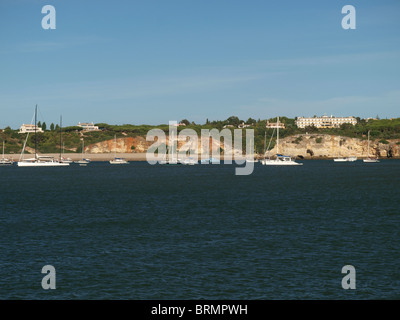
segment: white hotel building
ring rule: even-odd
[[[323,117],[297,117],[296,121],[295,122],[298,128],[304,128],[308,126],[314,126],[317,128],[336,128],[343,124],[348,123],[354,125],[358,124],[356,118],[352,117],[353,116],[347,117],[321,116]]]
[[[30,124],[22,124],[20,128],[18,133],[34,133],[35,131],[38,132],[43,132],[42,128],[37,126],[38,125]],[[35,129],[36,126],[36,131]]]

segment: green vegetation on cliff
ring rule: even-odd
[[[304,129],[297,128],[295,124],[295,119],[284,117],[280,117],[280,121],[285,124],[285,129],[280,129],[280,137],[283,138],[288,136],[299,135],[307,133],[315,133],[345,136],[355,138],[366,139],[369,130],[372,138],[386,144],[388,139],[400,139],[400,118],[392,119],[371,120],[367,121],[363,119],[357,118],[358,122],[355,126],[348,124],[344,124],[339,128],[319,129],[315,127],[308,127]],[[129,124],[119,125],[112,125],[104,123],[97,124],[102,131],[87,132],[83,132],[81,127],[71,126],[62,129],[62,144],[66,153],[73,152],[80,153],[82,146],[82,138],[85,142],[85,146],[107,140],[113,139],[115,134],[118,137],[133,137],[140,136],[145,137],[149,130],[157,128],[163,130],[167,135],[169,131],[168,123],[155,126],[147,125],[133,125]],[[185,129],[193,129],[200,138],[202,129],[213,129],[222,130],[224,127],[229,130],[233,130],[243,123],[249,126],[244,129],[254,129],[255,149],[255,153],[262,153],[264,149],[264,138],[266,133],[267,139],[266,144],[268,145],[273,129],[266,129],[266,125],[267,121],[276,122],[276,118],[272,118],[267,120],[254,119],[242,120],[235,116],[232,116],[227,119],[222,121],[211,121],[207,120],[205,124],[197,124],[186,119],[180,121],[187,126],[179,126],[178,131]],[[41,153],[56,153],[60,151],[60,132],[51,124],[50,129],[42,133],[37,133],[37,140],[38,148]],[[5,141],[5,153],[12,153],[16,154],[21,152],[26,138],[26,134],[18,134],[18,130],[14,130],[8,127],[0,131],[0,142]],[[30,134],[27,143],[27,147],[34,148],[35,143],[33,134]],[[301,137],[297,137],[294,141],[297,143],[301,141]],[[243,146],[245,139],[245,134],[243,134]],[[272,142],[271,148],[275,143],[275,138]]]

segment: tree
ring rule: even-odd
[[[350,130],[353,126],[352,124],[348,123],[344,123],[340,125],[340,129],[343,130]]]
[[[8,126],[4,129],[4,133],[8,135],[13,133],[13,130]]]
[[[248,117],[248,121],[247,119],[246,124],[252,125],[256,123],[256,120],[250,117],[249,119]]]
[[[226,120],[225,121],[227,124],[237,126],[240,124],[240,119],[236,116],[232,116],[230,117]]]
[[[186,119],[184,119],[179,122],[182,123],[186,125],[186,126],[190,125],[190,122]]]
[[[43,122],[42,127],[43,131],[46,131],[47,126],[45,122]]]
[[[51,123],[50,128],[51,131],[54,131],[55,127],[54,128],[54,123]]]
[[[41,122],[40,121],[37,123],[37,127],[41,127]]]
[[[318,132],[318,128],[313,125],[309,126],[306,126],[304,130],[307,132]]]

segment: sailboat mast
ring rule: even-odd
[[[37,138],[36,133],[37,129],[36,125],[37,127],[37,104],[35,107],[35,124],[34,128],[35,140],[35,159],[37,159]]]
[[[277,118],[277,154],[279,154],[279,115]]]
[[[370,155],[370,131],[368,131],[368,158]]]
[[[62,159],[62,116],[60,116],[60,162]]]

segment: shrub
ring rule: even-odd
[[[301,136],[297,137],[293,142],[293,143],[298,144],[303,140],[303,137]]]

